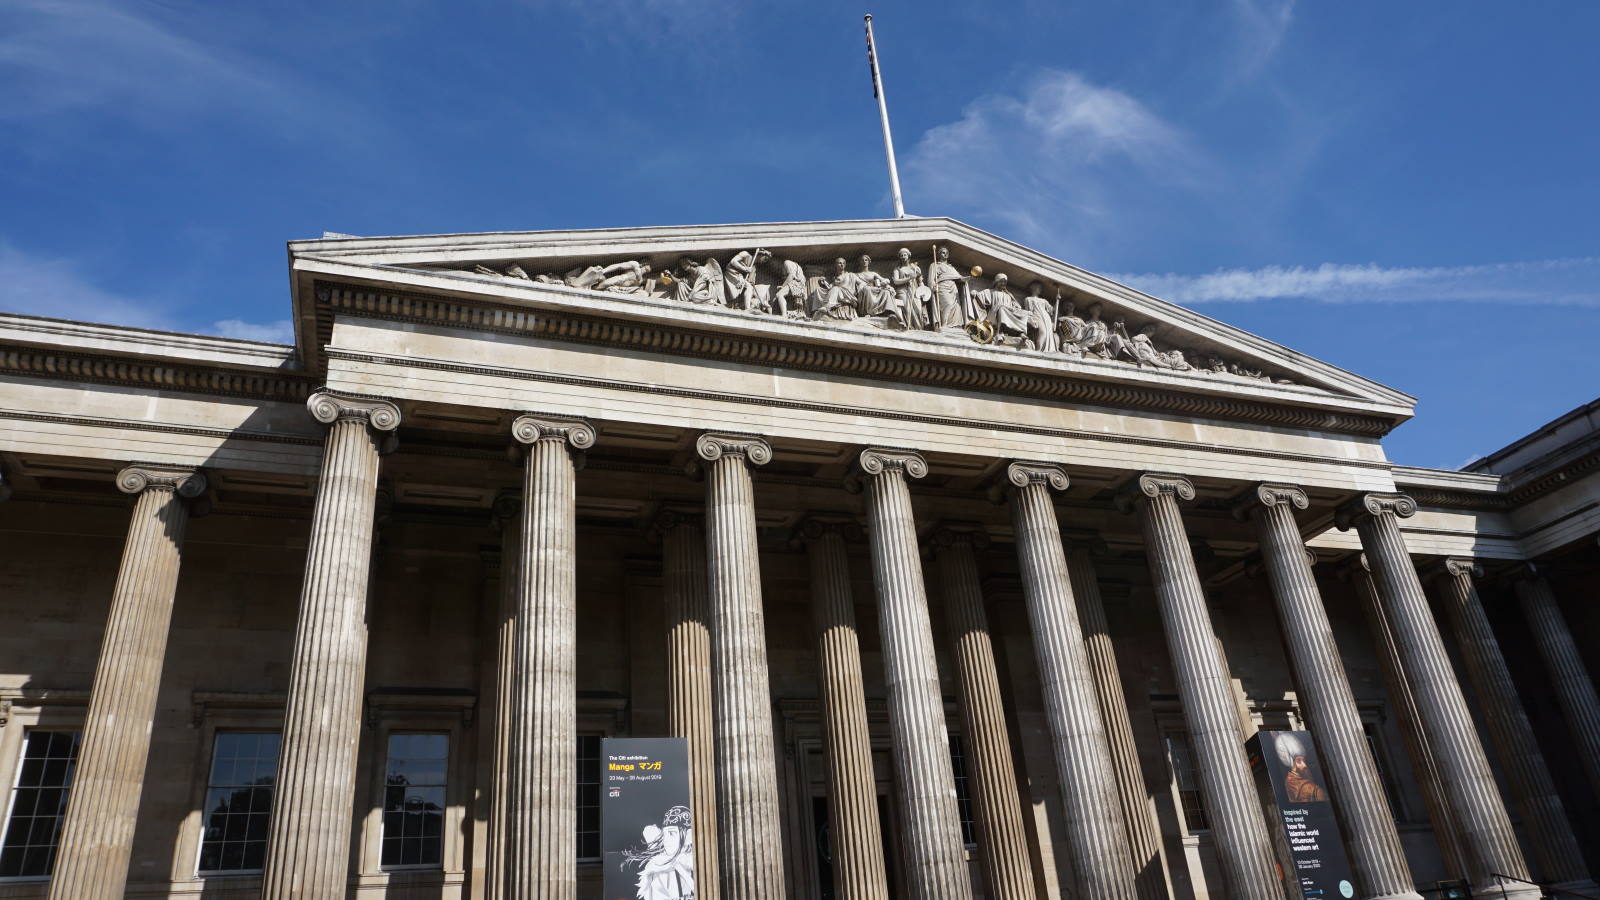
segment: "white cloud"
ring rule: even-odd
[[[1046,70],[1036,76],[1019,96],[992,93],[967,104],[960,119],[927,130],[908,155],[908,195],[913,211],[974,216],[977,220],[994,223],[1028,241],[1079,254],[1111,232],[1137,230],[1142,212],[1153,212],[1164,205],[1152,187],[1202,189],[1212,168],[1184,133],[1125,91],[1093,84],[1073,72]]]
[[[1453,301],[1600,306],[1600,257],[1448,267],[1393,267],[1326,263],[1313,268],[1272,266],[1258,269],[1225,269],[1206,274],[1126,274],[1108,276],[1156,296],[1182,304],[1255,301],[1281,299],[1306,299],[1324,302],[1379,302]]]
[[[164,310],[151,303],[119,294],[99,287],[72,260],[34,256],[0,240],[0,311],[91,322],[110,323],[152,328],[170,328],[169,317]]]
[[[262,323],[252,323],[237,319],[227,319],[214,322],[211,327],[212,332],[223,337],[244,340],[289,344],[294,342],[292,321],[284,320]]]
[[[1243,81],[1259,73],[1276,54],[1292,22],[1295,0],[1231,0],[1231,7],[1238,27],[1237,36],[1238,47],[1233,54],[1233,81]]]

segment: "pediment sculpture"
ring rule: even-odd
[[[908,248],[901,248],[887,273],[865,253],[853,262],[841,256],[825,267],[777,257],[766,248],[739,251],[726,260],[683,256],[668,269],[656,271],[642,259],[583,265],[558,273],[531,274],[515,262],[498,269],[476,264],[475,273],[588,290],[739,310],[747,313],[873,329],[931,333],[948,338],[1073,358],[1119,362],[1147,369],[1215,374],[1287,384],[1291,381],[1207,351],[1157,345],[1153,321],[1131,329],[1123,314],[1108,315],[1102,302],[1091,299],[1083,309],[1059,284],[1051,290],[1042,279],[1032,281],[1020,297],[1003,271],[987,278],[977,265],[962,274],[950,261],[949,246],[935,245],[926,264],[916,261]]]

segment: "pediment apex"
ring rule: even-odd
[[[1410,416],[1415,398],[1203,315],[948,217],[911,217],[906,219],[652,227],[353,238],[341,237],[289,242],[290,259],[478,280],[503,286],[680,300],[708,311],[752,312],[829,322],[846,327],[919,330],[945,337],[1070,358],[1116,361],[1156,376],[1214,375],[1218,385],[1248,382],[1296,386],[1386,408],[1397,422]],[[939,298],[928,284],[937,247],[947,248],[948,261],[961,281],[954,298],[944,283],[945,319],[959,306],[960,322],[937,322]],[[925,288],[918,319],[903,291],[891,285],[900,248],[906,248]],[[851,274],[875,273],[862,299],[842,297],[831,279],[840,257]],[[1052,335],[1025,323],[1033,283],[1040,284],[1033,321],[1056,320]],[[1097,304],[1100,325],[1081,335],[1077,326]],[[770,252],[748,278],[757,248]],[[992,293],[1002,272],[1008,299]],[[862,255],[871,257],[870,269],[861,269]]]

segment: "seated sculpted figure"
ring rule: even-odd
[[[872,261],[870,255],[863,255],[859,258],[860,270],[856,272],[858,307],[863,317],[881,319],[882,326],[901,330],[906,327],[904,313],[899,301],[899,297],[889,279],[871,269]]]
[[[1058,301],[1061,312],[1057,319],[1058,336],[1061,351],[1070,356],[1083,356],[1082,341],[1086,331],[1085,320],[1075,314],[1075,303],[1070,300],[1062,300],[1058,290]]]
[[[843,257],[835,259],[833,271],[819,278],[812,296],[812,318],[842,321],[855,320],[859,315],[857,295],[858,282],[855,274],[848,271],[847,261]]]
[[[1101,319],[1102,307],[1101,303],[1093,303],[1087,311],[1082,336],[1077,340],[1085,355],[1103,359],[1110,358],[1106,348],[1110,335],[1109,326]]]
[[[1031,317],[1010,291],[1008,275],[1000,273],[995,276],[990,288],[971,293],[971,307],[968,311],[972,321],[985,321],[993,328],[993,342],[1016,346],[1026,342]]]

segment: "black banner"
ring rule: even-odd
[[[693,900],[695,893],[694,819],[691,802],[687,745],[685,738],[608,738],[601,741],[601,818],[605,900]]]
[[[1247,744],[1250,762],[1262,798],[1280,824],[1276,842],[1291,874],[1291,887],[1297,878],[1300,896],[1309,900],[1332,900],[1354,897],[1355,887],[1320,761],[1308,731],[1259,731]]]

